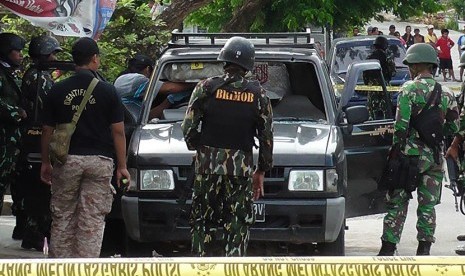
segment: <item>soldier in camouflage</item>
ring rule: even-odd
[[[450,156],[453,157],[456,161],[462,160],[461,165],[459,162],[460,171],[463,175],[465,166],[465,158],[459,158],[460,148],[465,149],[463,144],[465,136],[465,110],[464,106],[465,100],[465,80],[461,86],[461,92],[458,98],[458,105],[461,111],[460,116],[460,129],[458,134],[454,139],[446,153],[446,158]],[[455,249],[455,252],[460,255],[465,255],[465,246],[461,245]],[[465,68],[465,52],[463,52],[460,58],[460,62],[459,67],[461,68]],[[457,239],[460,241],[465,241],[465,234],[457,235]],[[458,181],[457,185],[463,185],[462,181]]]
[[[404,62],[408,66],[413,80],[405,83],[402,87],[398,100],[396,118],[394,126],[393,144],[399,146],[403,154],[410,156],[418,156],[419,180],[417,191],[418,202],[417,217],[417,239],[419,243],[416,255],[429,255],[431,245],[435,240],[434,235],[436,223],[435,206],[439,201],[441,185],[443,177],[442,159],[435,155],[435,151],[427,145],[419,137],[418,131],[411,127],[412,119],[419,114],[426,104],[436,84],[432,73],[437,65],[436,50],[428,44],[424,43],[413,44],[408,50]],[[399,243],[406,217],[410,194],[403,189],[395,189],[387,193],[386,198],[388,210],[383,222],[382,247],[379,253],[380,256],[394,255],[397,243]],[[441,116],[444,120],[443,129],[445,135],[454,135],[458,130],[458,110],[455,98],[448,88],[443,86],[439,105]]]
[[[386,51],[388,47],[388,41],[386,37],[382,36],[378,36],[373,43],[374,51],[366,59],[375,59],[379,60],[382,70],[383,77],[385,83],[389,83],[392,77],[396,73],[395,64],[393,60],[387,56]],[[390,95],[386,95],[384,91],[369,91],[367,97],[367,105],[369,113],[369,117],[371,120],[380,119],[385,119],[389,118],[389,109],[392,109],[392,105]],[[376,71],[366,71],[363,76],[365,84],[370,85],[381,85],[382,81],[380,77]]]
[[[58,41],[52,36],[46,35],[32,38],[29,47],[29,56],[33,59],[33,64],[25,73],[22,80],[23,104],[26,111],[30,115],[24,125],[23,141],[18,166],[18,183],[23,191],[25,215],[22,219],[17,213],[17,223],[24,223],[24,229],[23,240],[21,246],[27,249],[34,248],[42,252],[44,237],[46,237],[50,240],[50,225],[51,221],[50,210],[50,186],[40,181],[40,175],[38,170],[32,170],[27,168],[27,155],[31,152],[40,152],[40,135],[35,134],[41,132],[41,115],[43,107],[43,101],[52,86],[54,82],[49,71],[38,70],[38,66],[47,62],[56,61],[56,53],[63,51]]]
[[[215,247],[220,246],[224,256],[245,256],[249,237],[249,228],[254,222],[253,201],[264,195],[263,187],[264,173],[271,168],[273,140],[272,131],[272,112],[270,102],[258,82],[245,79],[245,73],[253,69],[255,57],[254,46],[247,39],[240,37],[232,37],[227,42],[219,54],[218,61],[225,61],[223,76],[211,78],[200,82],[193,91],[182,127],[186,143],[190,150],[196,150],[195,161],[195,174],[191,215],[192,252],[198,256],[213,256]],[[253,157],[254,137],[258,137],[259,147],[258,166],[253,172]],[[215,234],[221,225],[224,229],[224,236],[218,242]]]
[[[2,210],[4,194],[9,185],[12,191],[12,196],[15,197],[15,186],[14,181],[16,164],[19,153],[19,145],[21,136],[20,129],[20,124],[27,116],[25,111],[20,107],[21,103],[21,80],[18,73],[18,69],[23,59],[21,52],[25,45],[25,40],[17,35],[10,33],[0,33],[0,86],[0,139],[0,214]],[[17,237],[13,234],[13,238]],[[19,238],[21,233],[18,233]]]

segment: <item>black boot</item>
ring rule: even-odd
[[[416,254],[417,256],[422,255],[430,255],[430,251],[431,245],[433,243],[426,241],[419,241],[419,243]]]
[[[26,215],[22,212],[21,213],[16,215],[16,225],[13,230],[12,237],[15,240],[22,240],[23,238],[25,228],[26,224],[26,219],[27,219]]]
[[[397,244],[386,241],[382,241],[382,246],[377,256],[394,256],[396,249],[396,245]]]

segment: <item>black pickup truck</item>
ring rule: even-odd
[[[171,42],[158,61],[147,90],[141,109],[128,106],[132,113],[126,122],[127,130],[131,135],[128,151],[128,167],[132,177],[128,190],[122,197],[122,212],[127,232],[126,243],[130,256],[133,250],[150,254],[152,248],[166,257],[178,252],[185,256],[190,250],[190,227],[188,222],[190,199],[184,204],[180,204],[178,199],[183,196],[182,191],[191,170],[191,162],[194,152],[187,150],[180,127],[186,110],[187,102],[165,110],[159,119],[149,119],[150,108],[165,97],[159,91],[163,82],[197,82],[202,79],[222,73],[222,63],[216,60],[221,48],[229,36],[238,35],[251,39],[255,46],[256,54],[255,68],[248,76],[257,79],[267,91],[273,105],[274,131],[274,167],[265,176],[265,196],[255,202],[256,222],[251,228],[250,243],[251,248],[257,248],[260,255],[286,253],[304,247],[304,254],[314,254],[310,250],[316,250],[325,255],[344,255],[345,221],[347,217],[380,212],[382,204],[377,204],[381,197],[376,191],[376,179],[380,174],[391,139],[388,129],[393,122],[389,120],[370,122],[365,105],[346,107],[354,91],[357,79],[363,70],[381,70],[378,62],[356,62],[351,65],[346,75],[345,87],[341,97],[336,98],[327,65],[316,50],[310,33],[240,34],[192,34],[174,33]]]

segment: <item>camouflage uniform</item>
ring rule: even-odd
[[[391,100],[391,96],[388,91],[387,96],[382,90],[381,92],[375,91],[369,91],[367,97],[367,105],[369,113],[369,117],[371,120],[380,119],[385,119],[389,118],[389,113],[387,112],[389,108],[393,108],[391,102],[387,102],[387,100]],[[395,65],[393,60],[387,57],[385,51],[380,49],[375,49],[366,59],[376,59],[380,61],[383,76],[386,83],[389,83],[391,79],[395,72]],[[377,86],[381,85],[381,80],[378,74],[368,70],[364,76],[364,80],[365,84],[370,85]]]
[[[105,222],[105,215],[109,213],[112,205],[113,197],[110,181],[113,175],[113,160],[107,157],[96,156],[69,155],[66,163],[62,166],[54,166],[52,177],[53,184],[51,188],[52,196],[50,207],[53,215],[50,246],[50,257],[70,258],[75,257],[98,257],[100,253]]]
[[[22,248],[30,248],[34,247],[38,250],[42,250],[44,237],[47,237],[50,241],[50,226],[51,222],[50,209],[50,186],[44,183],[40,179],[40,171],[28,169],[27,154],[40,152],[40,135],[36,134],[41,132],[41,112],[43,108],[43,100],[54,83],[50,72],[44,71],[39,72],[36,68],[30,67],[23,76],[22,89],[24,97],[23,105],[29,117],[26,121],[23,136],[23,141],[18,166],[18,182],[23,186],[24,192],[24,206],[26,214]],[[40,75],[39,88],[37,80]]]
[[[249,226],[254,223],[252,183],[253,165],[252,147],[248,150],[221,148],[204,145],[199,142],[203,134],[204,125],[199,132],[199,127],[207,115],[205,105],[222,90],[210,91],[210,78],[199,83],[194,90],[190,100],[188,109],[182,126],[184,135],[188,148],[197,151],[195,158],[195,176],[191,217],[192,250],[194,254],[201,256],[212,255],[212,248],[217,245],[215,234],[218,226],[223,226],[224,232],[223,237],[220,242],[226,256],[245,256],[249,235]],[[251,120],[256,120],[256,133],[259,143],[258,169],[265,172],[272,167],[272,112],[270,102],[261,87],[259,92],[254,95],[258,98],[256,102],[256,118],[247,118]],[[231,75],[227,74],[222,77],[227,84],[223,86],[246,92],[243,88],[252,83],[239,75]],[[254,83],[255,87],[259,87],[259,83]],[[214,139],[222,140],[222,136]]]
[[[18,72],[13,70],[11,67],[7,67],[5,63],[1,62],[0,67],[0,117],[1,121],[0,126],[0,196],[0,214],[3,206],[3,197],[9,185],[14,186],[15,169],[17,160],[19,153],[19,146],[21,135],[19,127],[20,127],[21,118],[20,114],[21,92],[20,88],[21,82]],[[12,194],[16,190],[12,187]]]
[[[417,241],[434,242],[434,235],[436,223],[435,206],[439,201],[441,185],[443,177],[442,162],[440,158],[440,164],[435,164],[433,150],[424,144],[419,138],[417,131],[408,127],[412,117],[418,114],[425,105],[436,83],[431,75],[428,76],[418,77],[411,81],[406,82],[403,86],[399,96],[394,130],[393,143],[401,145],[403,149],[404,154],[412,156],[419,156],[419,162],[420,182],[417,189],[418,202],[417,217]],[[386,198],[388,211],[384,219],[382,240],[395,244],[399,243],[407,213],[410,194],[401,189],[397,189],[387,193]],[[455,134],[458,130],[458,110],[455,98],[447,87],[442,86],[442,96],[440,106],[445,119],[444,130],[445,134]]]

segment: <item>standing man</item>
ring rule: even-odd
[[[369,117],[371,120],[380,119],[388,119],[392,111],[391,96],[383,92],[373,91],[369,91],[367,97],[367,105],[369,113]],[[385,84],[388,85],[396,70],[394,61],[387,56],[386,51],[388,47],[388,41],[386,37],[382,36],[378,36],[373,43],[374,51],[366,59],[377,59],[380,63]],[[371,85],[378,86],[382,84],[382,81],[377,71],[370,71],[372,70],[364,72],[363,78],[366,85]]]
[[[420,32],[419,28],[415,28],[414,31],[414,43],[424,43],[425,41],[424,36],[420,34]]]
[[[27,157],[28,153],[40,151],[40,135],[30,135],[29,130],[35,133],[41,130],[42,120],[43,101],[50,90],[54,82],[50,71],[44,71],[38,69],[41,64],[48,62],[57,61],[56,54],[62,50],[58,41],[52,36],[46,35],[32,38],[29,47],[29,55],[32,59],[33,63],[31,67],[25,73],[22,80],[22,90],[24,97],[24,107],[29,115],[24,125],[25,129],[21,151],[18,173],[18,183],[24,191],[25,227],[21,247],[28,249],[33,248],[39,251],[42,251],[45,236],[50,240],[50,226],[51,222],[50,211],[50,186],[40,181],[40,175],[38,171],[28,169]]]
[[[19,155],[19,144],[21,135],[20,130],[20,123],[27,118],[25,110],[20,107],[22,94],[20,89],[21,83],[21,79],[18,74],[18,69],[23,59],[21,52],[25,45],[25,40],[16,34],[10,33],[1,33],[0,38],[0,132],[0,214],[2,210],[4,195],[6,190],[10,185],[14,204],[12,207],[13,212],[16,216],[15,208],[20,203],[16,199],[15,170],[17,159]],[[14,228],[13,235],[13,239],[21,239],[23,234],[23,228]]]
[[[116,89],[110,84],[103,81],[99,81],[81,115],[71,139],[68,158],[63,165],[55,164],[53,168],[49,156],[49,147],[51,136],[56,125],[71,122],[73,116],[92,80],[99,77],[96,72],[100,65],[99,49],[96,42],[89,38],[79,38],[72,47],[72,56],[76,66],[76,74],[54,85],[47,96],[44,107],[43,118],[41,179],[52,186],[51,206],[52,218],[50,249],[50,256],[56,258],[83,257],[99,257],[101,247],[106,214],[110,212],[113,199],[111,181],[113,173],[113,157],[117,159],[117,180],[118,186],[123,178],[130,179],[126,166],[126,145],[123,121],[124,117],[122,104],[116,93]]]
[[[407,49],[412,45],[414,44],[414,39],[412,34],[411,33],[411,26],[406,26],[405,30],[405,34],[402,37],[406,43],[406,47]]]
[[[461,90],[460,95],[458,99],[458,103],[459,109],[461,106],[460,121],[460,128],[459,132],[454,139],[446,153],[446,158],[451,157],[455,159],[459,165],[461,169],[465,168],[465,159],[460,163],[459,155],[460,147],[464,148],[463,147],[463,143],[465,139],[465,109],[464,105],[465,99],[465,81],[461,86]],[[455,250],[456,254],[461,255],[465,255],[465,245],[460,245]],[[460,58],[460,62],[459,66],[462,70],[465,66],[465,51]],[[460,241],[465,241],[465,234],[461,234],[456,237]]]
[[[403,63],[408,65],[412,80],[405,83],[402,87],[398,100],[396,119],[394,124],[393,147],[398,147],[404,155],[411,157],[418,156],[418,179],[417,194],[418,200],[417,217],[417,239],[419,243],[416,253],[418,255],[429,255],[431,245],[435,240],[434,235],[436,224],[435,206],[439,200],[443,176],[442,159],[439,155],[439,144],[433,148],[427,145],[419,136],[419,130],[413,127],[413,120],[425,107],[428,100],[435,88],[436,82],[433,77],[432,72],[437,65],[436,50],[426,43],[418,43],[409,48]],[[393,256],[400,240],[407,213],[410,194],[402,188],[396,188],[386,193],[387,211],[383,224],[382,245],[378,256]],[[439,114],[444,120],[442,128],[445,135],[458,133],[458,110],[455,98],[447,87],[442,86],[441,99],[432,102],[438,102]],[[440,92],[438,88],[436,95]]]
[[[389,27],[389,31],[388,35],[395,36],[396,29],[395,25],[390,25]]]
[[[427,34],[425,36],[425,43],[429,43],[432,47],[436,49],[436,43],[438,39],[435,33],[434,32],[434,26],[432,25],[428,25],[427,28]]]
[[[465,34],[462,34],[459,38],[457,42],[459,55],[459,56],[462,61],[462,56],[465,51]],[[464,68],[463,66],[459,66],[460,68],[460,72],[459,81],[462,82],[463,80],[463,74]],[[463,31],[465,32],[465,25]]]
[[[442,29],[441,32],[441,37],[437,40],[436,45],[439,49],[439,65],[443,75],[444,81],[445,82],[447,81],[446,76],[446,69],[448,70],[451,77],[453,81],[457,81],[454,75],[452,60],[451,55],[451,49],[455,44],[448,36],[449,32],[448,29]]]
[[[435,33],[434,32],[434,26],[432,25],[428,25],[427,28],[427,33],[425,36],[425,43],[427,43],[429,44],[438,52],[436,45],[438,39]],[[436,76],[441,73],[439,67],[438,67],[434,73],[433,75],[437,75]]]
[[[192,94],[182,127],[187,146],[191,150],[196,150],[195,161],[195,178],[194,182],[191,217],[192,251],[196,256],[214,256],[213,248],[217,243],[215,234],[218,227],[223,226],[225,235],[220,240],[226,256],[245,256],[249,237],[249,228],[254,222],[253,201],[264,195],[263,185],[264,173],[272,167],[272,152],[273,144],[271,104],[259,82],[247,80],[245,74],[253,69],[255,58],[254,45],[243,37],[232,37],[226,43],[219,55],[218,60],[225,62],[224,67],[225,74],[220,77],[209,78],[198,83]],[[254,137],[258,138],[259,147],[258,164],[253,173],[253,157]]]

